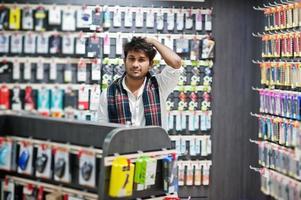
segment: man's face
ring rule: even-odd
[[[144,78],[148,72],[152,65],[152,64],[146,54],[142,51],[129,51],[126,58],[124,60],[125,66],[125,70],[128,77],[137,80],[145,79]]]

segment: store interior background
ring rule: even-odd
[[[101,0],[97,1],[91,0],[81,1],[83,0],[64,1],[52,0],[19,1],[3,1],[9,3],[42,3],[102,5],[117,5],[124,6],[128,5],[147,6],[160,6],[169,5],[191,7],[202,7],[206,8],[213,7],[213,35],[216,42],[213,89],[212,149],[212,161],[210,189],[210,200],[259,200],[267,198],[260,191],[260,178],[258,173],[251,170],[248,165],[257,166],[257,146],[249,142],[249,139],[257,139],[257,120],[249,114],[259,111],[259,97],[257,93],[250,88],[253,86],[259,87],[259,81],[260,75],[258,66],[252,63],[252,59],[260,59],[261,51],[261,47],[260,38],[256,38],[252,36],[252,32],[263,32],[263,13],[260,11],[255,11],[252,6],[262,6],[265,1],[252,0],[248,1],[236,0],[205,0],[205,3],[189,2],[183,2],[144,0]]]

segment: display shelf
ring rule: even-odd
[[[80,150],[79,146],[91,148],[101,148],[102,158],[97,162],[99,166],[98,179],[99,184],[96,188],[98,191],[98,199],[112,199],[107,195],[109,179],[109,173],[110,167],[105,164],[108,160],[112,160],[117,154],[125,156],[129,155],[129,159],[133,159],[139,155],[146,154],[159,156],[158,159],[162,159],[165,156],[176,153],[171,148],[171,142],[167,134],[162,128],[156,127],[147,127],[143,128],[135,127],[128,127],[116,124],[105,124],[101,125],[90,122],[82,122],[60,119],[49,118],[33,116],[8,114],[2,114],[0,117],[0,124],[1,136],[12,137],[17,141],[22,142],[22,138],[32,138],[31,142],[40,142],[44,140],[47,143],[56,142],[53,144],[64,143],[70,147],[75,147]],[[162,174],[161,165],[159,161],[156,181],[156,185],[150,189],[146,191],[135,192],[131,198],[143,198],[153,196],[162,196],[166,195],[162,187]],[[72,182],[63,186],[67,191],[73,187],[77,188],[78,186]],[[18,172],[6,172],[11,176],[17,177]],[[30,181],[34,180],[32,176],[26,176]],[[47,182],[51,184],[57,183],[49,180]],[[7,174],[2,172],[1,179]],[[132,154],[135,152],[140,152],[137,154]],[[94,193],[92,198],[96,197]],[[71,169],[71,172],[76,169]]]

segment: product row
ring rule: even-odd
[[[66,91],[56,86],[52,88],[42,87],[38,90],[34,90],[31,86],[26,86],[25,90],[21,90],[19,86],[14,87],[11,91],[4,85],[0,89],[0,107],[3,109],[11,109],[15,111],[20,111],[22,110],[35,112],[36,111],[40,114],[46,116],[63,117],[63,111],[67,111],[71,109],[88,110],[97,111],[99,102],[100,90],[98,85],[89,86],[91,85],[83,85],[78,88],[78,90],[74,90],[67,88]]]
[[[168,124],[167,130],[170,135],[176,135],[180,134],[184,135],[195,134],[201,134],[204,132],[211,130],[211,126],[212,112],[211,110],[203,111],[198,110],[196,111],[183,111],[176,110],[168,112],[168,116],[167,120]]]
[[[176,90],[170,94],[167,100],[167,110],[170,111],[175,111],[173,110],[180,111],[197,111],[199,110],[206,111],[210,110],[211,106],[211,98],[210,93],[209,93],[201,91],[194,92],[196,91],[185,91],[187,92],[179,91]],[[173,124],[173,119],[171,119],[170,123]],[[173,115],[179,114],[177,113],[170,113]],[[191,126],[192,128],[189,129],[196,129]],[[182,125],[178,124],[179,127]],[[181,129],[182,128],[175,128],[177,129]],[[192,120],[192,118],[189,119]],[[178,120],[180,119],[175,119]]]
[[[299,2],[293,3],[295,2],[291,2],[289,3],[281,4],[274,6],[264,8],[265,22],[265,29],[266,31],[277,30],[293,28],[297,28],[297,27],[301,26],[301,5]]]
[[[260,97],[260,112],[263,113],[271,114],[287,118],[300,120],[301,118],[300,114],[301,104],[301,93],[281,90],[280,90],[258,89]]]
[[[269,195],[278,200],[301,200],[301,186],[300,182],[297,181],[272,170],[264,169],[262,174],[261,175],[261,189],[264,194]]]
[[[299,62],[262,62],[261,64],[260,62],[261,78],[261,84],[263,84],[269,86],[282,86],[294,88],[297,88],[301,86],[301,66]]]
[[[273,169],[284,174],[292,177],[300,181],[301,179],[301,165],[300,161],[301,157],[296,155],[294,150],[285,148],[273,143],[272,143],[264,141],[263,142],[259,142],[258,146],[259,150],[259,164],[267,168]]]
[[[25,140],[8,137],[0,137],[0,154],[1,156],[0,169],[15,172],[19,174],[24,174],[32,177],[50,180],[67,184],[71,187],[77,185],[85,187],[96,188],[98,183],[97,182],[101,163],[99,159],[100,153],[97,149],[76,147],[72,145],[68,145],[32,140]],[[158,156],[148,156],[141,153],[135,160],[131,160],[124,155],[114,157],[111,164],[106,167],[110,167],[109,191],[108,195],[112,197],[120,197],[131,196],[134,191],[138,191],[150,189],[157,183],[156,181],[159,177],[162,183],[164,182],[164,189],[166,193],[176,192],[177,186],[176,175],[177,171],[176,156],[167,154]],[[157,176],[157,166],[158,162],[163,162],[158,166],[162,166],[162,176]]]
[[[212,27],[211,10],[189,9],[176,9],[172,8],[166,9],[161,9],[138,7],[121,7],[117,6],[113,7],[103,6],[104,7],[94,6],[71,6],[65,5],[49,6],[45,7],[41,6],[28,5],[23,7],[22,10],[17,4],[9,7],[2,6],[0,12],[0,29],[5,30],[30,30],[41,31],[57,29],[64,31],[77,31],[81,30],[90,31],[88,30],[97,31],[109,30],[120,31],[125,31],[125,32],[134,28],[137,29],[169,32],[191,30],[195,32],[198,31],[211,31]]]
[[[96,34],[92,34],[86,35],[82,33],[81,34],[61,33],[52,33],[48,34],[44,33],[36,33],[30,32],[24,33],[12,32],[6,33],[0,33],[0,54],[23,56],[29,55],[52,56],[86,57],[92,58],[97,57],[103,57],[103,54],[112,58],[123,56],[123,46],[129,39],[128,35],[118,34],[118,36],[112,37],[108,31],[100,35]],[[213,58],[214,42],[209,36],[205,36],[201,39],[188,39],[181,34],[177,39],[167,35],[163,38],[158,38],[158,40],[179,54],[184,58],[195,60]],[[159,52],[156,59],[160,59]]]
[[[156,184],[157,174],[157,166],[158,160],[151,157],[143,156],[143,155],[136,159],[135,163],[132,162],[127,158],[123,156],[119,156],[115,157],[112,163],[110,175],[109,191],[108,195],[112,197],[122,197],[131,196],[134,191],[140,191],[149,189]],[[164,188],[163,188],[166,193],[172,193],[177,192],[178,187],[177,180],[177,170],[176,155],[167,155],[162,160],[162,180]]]
[[[266,34],[262,35],[262,46],[263,44],[262,51],[262,57],[265,58],[281,58],[279,57],[286,58],[297,58],[301,56],[301,43],[300,32],[291,32],[289,33],[272,34],[270,35]]]
[[[2,63],[0,61],[0,73],[1,81],[7,83],[76,83],[100,83],[101,79],[104,88],[113,81],[123,75],[124,71],[123,59],[111,59],[107,58],[101,59],[86,59],[82,58],[78,59],[68,59],[63,60],[58,58],[37,58],[27,57],[23,59],[11,57],[3,57]],[[195,62],[188,60],[183,60],[183,70],[179,79],[178,86],[190,86],[194,87],[199,85],[206,86],[210,86],[212,82],[212,65],[208,66],[206,62]],[[159,74],[166,67],[165,63],[155,59],[153,68],[150,70],[151,74]],[[184,91],[189,89],[183,88]]]
[[[44,143],[39,144],[38,147],[32,142],[30,140],[16,141],[12,138],[8,137],[0,137],[0,154],[1,156],[0,169],[8,171],[14,171],[18,173],[45,179],[53,180],[58,182],[69,183],[76,183],[83,186],[95,187],[97,174],[96,167],[97,169],[96,160],[96,153],[93,151],[86,151],[78,152],[78,159],[75,160],[76,156],[71,156],[70,148],[59,145],[55,145]],[[78,177],[78,180],[72,180],[74,177]]]
[[[171,139],[174,146],[177,152],[177,155],[180,156],[196,156],[200,157],[207,156],[211,155],[211,140],[210,136],[187,136],[189,137],[181,136],[174,136],[176,137],[171,136]]]
[[[110,78],[116,79],[122,75],[124,71],[122,66],[110,66],[104,65],[103,68],[99,59],[94,59],[89,62],[83,59],[79,59],[77,64],[66,63],[68,64],[58,64],[54,63],[46,64],[42,62],[32,63],[28,61],[24,63],[14,62],[15,63],[5,62],[0,64],[0,76],[2,80],[1,82],[10,83],[14,82],[15,83],[87,83],[91,84],[96,83],[101,83],[101,76],[102,70],[106,70],[108,67],[112,68],[112,74]],[[105,82],[105,77],[110,75],[105,75],[105,71],[103,71],[104,80]]]
[[[48,85],[16,85],[10,88],[4,84],[0,88],[0,109],[11,109],[15,111],[25,110],[28,111],[34,111],[36,110],[42,114],[47,116],[53,113],[57,113],[54,115],[59,117],[58,112],[60,113],[69,108],[73,109],[97,111],[101,92],[99,85],[84,85],[86,84],[78,85],[54,85],[56,84]],[[202,98],[203,92],[194,93],[196,92],[182,92],[174,91],[170,96],[166,106],[170,108],[169,103],[176,106],[172,110],[170,109],[168,121],[169,121],[169,130],[181,131],[186,129],[186,126],[190,131],[205,130],[210,129],[210,125],[207,124],[207,121],[211,121],[211,112],[204,112],[210,110],[210,99]],[[195,96],[199,94],[201,98],[190,98]],[[187,105],[189,105],[189,111],[187,106]],[[186,97],[183,99],[183,95]]]
[[[0,198],[3,200],[20,200],[24,199],[29,200],[29,199],[33,200],[47,200],[52,199],[59,200],[57,199],[74,200],[86,200],[88,199],[93,200],[97,200],[97,195],[82,192],[78,192],[75,190],[71,193],[69,188],[68,192],[63,190],[62,185],[61,187],[54,185],[45,184],[36,182],[34,185],[31,180],[25,179],[21,179],[15,180],[12,178],[8,178],[5,180],[1,181],[1,191]]]
[[[278,144],[282,146],[289,147],[296,147],[301,150],[301,135],[300,122],[284,118],[274,117],[276,116],[262,115],[258,115],[259,132],[258,137],[259,138],[264,140],[268,140]]]
[[[209,185],[210,179],[210,170],[212,163],[213,162],[206,160],[202,160],[204,161],[178,161],[178,182],[179,186],[198,186],[202,185],[205,186]]]
[[[15,62],[14,63],[8,62],[2,62],[0,65],[0,76],[3,80],[0,82],[11,83],[78,83],[97,84],[101,83],[101,78],[103,78],[104,85],[108,85],[109,81],[111,82],[121,76],[124,72],[124,67],[121,65],[109,65],[101,63],[100,59],[86,60],[88,59],[79,59],[77,64],[69,63],[66,60],[66,64],[47,63],[43,63],[41,58],[41,61],[34,63],[27,61],[23,63]]]
[[[107,33],[103,39],[95,35],[88,37],[84,37],[81,35],[76,36],[72,34],[68,33],[62,34],[55,33],[48,35],[41,33],[35,33],[29,32],[24,34],[20,33],[4,33],[4,32],[0,34],[0,53],[5,54],[20,55],[33,55],[66,56],[77,56],[94,57],[98,57],[103,54],[102,50],[106,50],[105,53],[110,50],[110,39]],[[115,55],[121,55],[122,53],[120,49],[116,48],[117,51]],[[121,39],[118,44],[121,45],[123,44],[122,39]],[[108,41],[108,47],[107,45],[104,41]],[[115,43],[117,42],[113,39],[112,39]]]

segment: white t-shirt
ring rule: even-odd
[[[160,74],[155,75],[158,83],[160,96],[161,112],[162,127],[167,130],[167,121],[166,100],[167,98],[177,85],[180,74],[183,68],[175,69],[167,65]],[[144,109],[143,100],[142,96],[146,79],[139,89],[137,97],[129,90],[125,83],[124,78],[122,82],[124,89],[128,92],[129,104],[131,113],[132,123],[133,126],[145,126],[145,122]],[[107,92],[105,91],[101,94],[98,112],[98,121],[102,123],[108,123],[109,121],[108,115]]]

